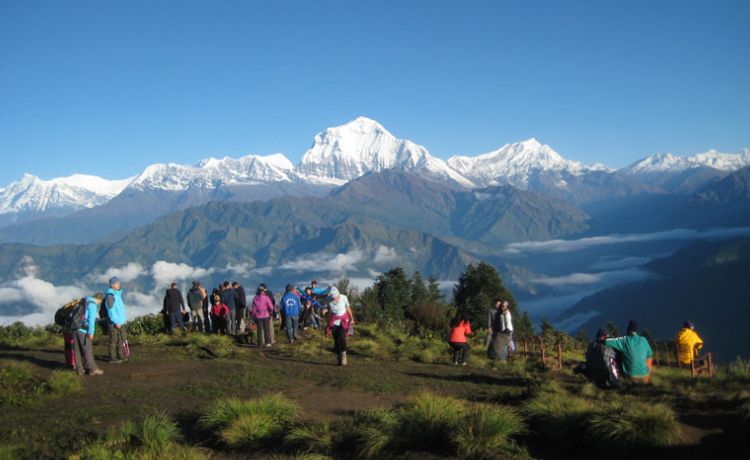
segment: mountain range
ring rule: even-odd
[[[712,151],[688,157],[658,154],[616,171],[599,164],[589,165],[565,159],[551,148],[533,139],[503,146],[495,151],[473,157],[455,156],[445,161],[431,155],[426,148],[411,141],[397,138],[378,123],[365,117],[360,117],[348,123],[328,129],[315,136],[312,146],[295,166],[282,154],[264,156],[250,155],[240,158],[207,159],[195,165],[153,164],[136,177],[115,181],[80,175],[44,181],[28,175],[0,190],[0,242],[19,242],[37,244],[85,243],[122,236],[128,231],[172,212],[214,201],[245,201],[264,200],[282,196],[323,197],[335,188],[369,173],[391,170],[407,172],[454,189],[470,190],[483,187],[509,185],[518,189],[542,193],[575,206],[594,206],[598,203],[647,194],[689,194],[721,179],[734,170],[750,164],[750,149],[734,155]]]

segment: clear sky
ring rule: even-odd
[[[47,179],[80,171],[115,179],[131,176],[153,162],[193,163],[203,158],[283,152],[295,163],[319,131],[363,115],[377,120],[397,136],[423,144],[437,157],[488,152],[506,143],[536,137],[568,158],[618,167],[655,152],[690,154],[714,148],[731,153],[750,146],[750,1],[558,1],[433,1],[423,0],[335,1],[32,1],[0,0],[0,187],[28,172]]]

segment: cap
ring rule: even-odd
[[[109,284],[110,286],[115,284],[119,282],[120,281],[118,277],[114,276],[109,279]]]
[[[340,293],[338,289],[334,286],[335,287],[331,287],[329,293],[331,297],[336,297],[340,295]]]

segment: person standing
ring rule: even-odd
[[[265,291],[261,285],[258,289],[252,303],[251,316],[256,323],[257,333],[258,347],[262,347],[265,342],[265,347],[272,347],[271,328],[270,321],[274,310],[273,305],[269,297],[265,295]]]
[[[174,330],[175,326],[179,326],[184,335],[186,331],[183,319],[183,315],[185,312],[185,305],[182,293],[177,287],[177,282],[172,282],[170,289],[166,290],[166,291],[163,303],[164,303],[164,311],[169,317],[169,324],[168,333],[172,334]]]
[[[503,307],[504,303],[503,299],[496,299],[494,308],[489,312],[488,319],[488,335],[486,344],[489,357],[500,361],[507,361],[508,355],[509,336],[506,332],[503,311]]]
[[[210,312],[210,300],[206,289],[199,282],[199,288],[201,292],[202,300],[202,307],[204,324],[203,328],[204,332],[208,333],[211,331]]]
[[[246,294],[244,289],[239,282],[235,281],[232,283],[232,287],[235,291],[236,295],[236,315],[235,322],[236,320],[235,329],[236,333],[239,333],[243,331],[243,325],[246,313],[247,301]]]
[[[212,332],[216,334],[227,334],[227,325],[229,314],[228,306],[221,302],[221,297],[216,294],[213,298],[211,313]]]
[[[86,372],[90,375],[102,375],[103,371],[99,369],[95,361],[93,353],[93,340],[95,332],[99,309],[105,297],[103,293],[96,293],[94,296],[85,298],[86,305],[84,321],[79,329],[73,332],[74,338],[75,369],[79,377]]]
[[[471,334],[471,326],[463,311],[459,311],[451,321],[451,331],[449,341],[450,346],[454,349],[453,362],[454,365],[466,365],[469,357],[470,349],[468,342],[467,336]]]
[[[336,287],[331,287],[329,294],[333,299],[329,304],[330,315],[328,326],[325,332],[326,337],[330,332],[333,336],[334,342],[334,349],[338,358],[338,363],[341,367],[347,365],[347,336],[349,329],[354,323],[354,318],[347,296],[340,294]]]
[[[509,353],[515,352],[514,334],[514,330],[512,322],[512,316],[509,303],[506,299],[502,303],[502,325],[501,325],[503,332],[507,335],[508,339],[508,349]]]
[[[279,310],[276,304],[276,300],[273,292],[269,289],[265,283],[261,283],[259,287],[263,289],[263,294],[267,296],[270,300],[273,306],[273,312],[270,318],[269,317],[270,335],[271,343],[273,344],[276,342],[275,339],[274,321],[278,319],[279,314]]]
[[[124,326],[127,320],[125,303],[123,299],[123,292],[120,280],[116,276],[109,279],[109,288],[106,292],[105,304],[107,313],[109,342],[109,362],[115,364],[121,363],[128,360],[129,356],[129,350]]]
[[[227,331],[230,335],[235,335],[234,325],[236,316],[237,300],[237,293],[230,285],[228,281],[225,281],[222,286],[221,297],[221,301],[229,310],[226,327]]]
[[[281,305],[285,321],[286,330],[289,342],[292,343],[298,339],[299,318],[301,310],[301,306],[300,299],[293,285],[289,284],[286,287],[286,291],[281,300]]]
[[[192,288],[188,291],[187,302],[190,309],[192,321],[192,330],[203,332],[204,319],[203,304],[205,293],[201,289],[200,282],[196,281],[193,281]]]

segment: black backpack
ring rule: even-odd
[[[85,298],[80,299],[75,299],[62,306],[55,314],[55,323],[62,328],[63,332],[72,333],[78,330],[82,327],[85,320],[87,302]]]

